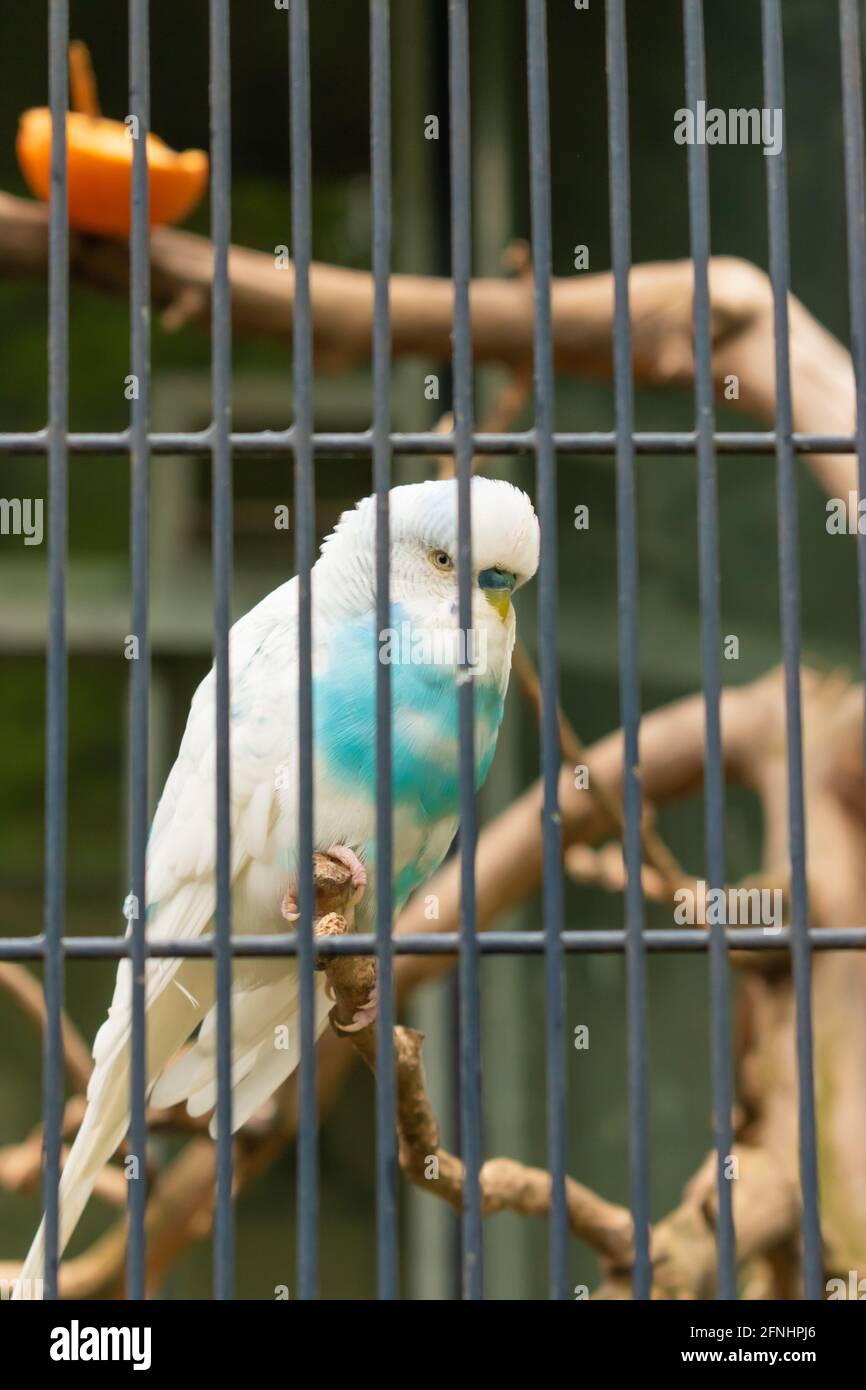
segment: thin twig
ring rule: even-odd
[[[397,1122],[400,1168],[411,1182],[459,1210],[462,1206],[465,1173],[462,1161],[441,1146],[438,1124],[427,1093],[421,1054],[424,1034],[399,1024],[393,1031],[397,1086]],[[611,1268],[628,1267],[633,1259],[633,1221],[627,1209],[608,1202],[583,1185],[567,1177],[565,1197],[572,1234],[588,1243]],[[345,1031],[375,989],[376,965],[372,957],[327,957],[322,963],[335,997],[330,1021],[338,1034],[347,1038],[373,1073],[376,1069],[376,1022],[355,1031]],[[548,1215],[551,1204],[551,1174],[507,1157],[486,1161],[479,1173],[483,1213],[488,1215],[505,1210],[532,1216]],[[344,907],[342,912],[332,910],[316,920],[316,936],[342,935],[351,929],[352,912]],[[349,871],[340,865],[346,884],[346,901],[351,887]]]

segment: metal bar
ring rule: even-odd
[[[857,410],[856,432],[859,498],[866,498],[866,188],[864,184],[864,147],[863,82],[859,6],[856,0],[840,0],[840,41],[844,134],[849,311]],[[866,536],[858,528],[857,553],[861,662],[866,680]]]
[[[312,242],[311,193],[309,29],[308,0],[295,0],[290,9],[290,82],[292,230],[295,288],[293,328],[294,450],[294,490],[298,592],[298,905],[300,917],[297,926],[300,987],[300,1042],[297,1201],[298,1243],[298,1295],[305,1300],[316,1298],[318,1290],[318,1151],[315,1042],[315,955],[313,939],[313,827],[314,821],[311,567],[313,562],[315,514],[314,459],[312,445],[313,405],[312,320],[310,293],[310,269]]]
[[[391,247],[390,0],[370,0],[370,30],[371,180],[372,184],[374,304],[373,317],[373,455],[376,502],[376,877],[378,1014],[376,1068],[376,1216],[379,1298],[391,1300],[398,1297],[398,1178],[396,1128],[396,1082],[393,1037],[395,1014],[393,987],[392,927],[393,913],[392,875],[393,847],[391,666],[381,656],[381,648],[391,624],[389,575],[390,559],[389,501],[391,478],[391,456],[389,440],[391,403],[390,265]]]
[[[463,1299],[476,1300],[483,1298],[481,1194],[479,1179],[482,1141],[480,1053],[480,961],[476,923],[475,856],[476,839],[474,690],[468,658],[472,616],[471,497],[473,410],[473,369],[469,291],[471,272],[471,215],[468,0],[448,0],[449,71],[451,259],[454,288],[453,369],[454,427],[458,509],[458,609],[464,649],[458,670],[460,846],[459,1061],[460,1080],[460,1128],[464,1178],[461,1236]]]
[[[373,433],[367,431],[358,433],[325,432],[311,435],[311,444],[317,457],[371,457],[374,449]],[[234,454],[264,457],[295,452],[293,431],[232,432],[229,440]],[[678,432],[632,432],[633,452],[642,455],[694,455],[698,439],[694,431]],[[777,441],[774,432],[715,432],[712,440],[716,453],[774,457]],[[456,452],[454,434],[392,432],[388,438],[392,454],[438,455]],[[533,431],[472,434],[472,449],[477,454],[534,455],[535,439]],[[551,439],[556,454],[614,454],[616,447],[615,432],[557,432]],[[190,433],[152,433],[147,437],[151,454],[208,455],[211,450],[210,430]],[[105,455],[128,453],[132,445],[129,431],[98,433],[72,433],[68,435],[69,453]],[[793,434],[791,442],[796,453],[856,454],[855,436]],[[43,431],[0,434],[0,456],[44,456],[48,450],[48,435]]]
[[[544,955],[546,938],[544,931],[487,931],[478,936],[480,954]],[[646,929],[643,940],[650,952],[698,954],[708,951],[709,935],[705,928]],[[623,954],[627,936],[623,929],[585,929],[562,931],[563,949],[570,954]],[[294,935],[252,935],[232,938],[233,958],[291,957],[299,955],[298,939]],[[65,938],[62,945],[69,959],[121,959],[131,954],[129,939],[97,936]],[[460,947],[459,932],[396,936],[392,947],[395,955],[457,955]],[[779,929],[778,935],[768,936],[764,928],[726,928],[725,937],[729,949],[756,951],[788,951],[792,939],[790,928]],[[148,944],[148,959],[172,958],[199,959],[213,956],[214,937],[206,936],[193,940],[166,940]],[[810,929],[810,941],[813,950],[860,950],[866,948],[866,927],[838,929]],[[358,933],[345,938],[331,938],[316,943],[315,952],[318,959],[338,955],[375,956],[378,946],[376,934]],[[0,940],[0,960],[42,960],[47,951],[45,936],[17,938],[11,937]]]
[[[651,1269],[649,1256],[650,1168],[647,1032],[647,993],[642,890],[641,795],[638,777],[640,706],[636,468],[631,441],[634,419],[631,330],[628,280],[631,266],[631,234],[626,33],[624,0],[606,0],[611,241],[615,289],[614,322],[614,361],[617,491],[617,558],[619,625],[620,695],[624,736],[624,855],[627,877],[625,893],[630,1150],[630,1170],[635,1239],[634,1298],[646,1299],[650,1297]]]
[[[220,1300],[231,1299],[234,1287],[234,1215],[232,1203],[232,1026],[230,740],[230,690],[229,645],[232,569],[231,348],[231,302],[228,266],[231,201],[229,0],[210,0],[211,227],[214,250],[212,301],[212,369],[213,419],[211,435],[213,468],[212,534],[214,598],[214,644],[216,687],[216,802],[217,836],[215,950],[217,1040],[216,1057],[217,1105],[216,1201],[214,1255],[214,1294]]]
[[[799,1090],[799,1145],[803,1207],[802,1228],[805,1295],[812,1300],[823,1298],[823,1283],[818,1184],[811,995],[811,962],[804,808],[800,674],[800,602],[798,554],[797,484],[794,453],[790,446],[793,418],[790,372],[788,307],[790,276],[786,154],[783,140],[779,153],[766,159],[770,260],[774,307],[777,437],[777,495],[783,651],[785,676],[792,919],[791,942],[796,1017],[795,1021]],[[764,106],[784,116],[783,41],[779,0],[762,0]]]
[[[812,452],[857,454],[860,494],[866,493],[866,201],[859,14],[856,0],[839,0],[852,347],[857,391],[857,427],[853,436],[794,434],[787,302],[790,280],[786,150],[766,161],[778,419],[773,431],[718,432],[714,423],[709,289],[710,223],[706,149],[688,148],[690,229],[694,274],[695,430],[635,432],[628,281],[631,255],[625,0],[606,0],[611,217],[615,295],[613,346],[616,429],[602,432],[555,432],[551,272],[550,169],[545,0],[526,0],[533,247],[535,424],[531,431],[475,433],[470,300],[471,216],[468,0],[449,0],[451,241],[454,294],[454,430],[445,435],[391,431],[390,0],[370,0],[371,179],[373,214],[373,420],[368,431],[314,433],[312,344],[309,0],[295,0],[290,15],[291,182],[295,296],[293,328],[295,423],[287,431],[233,432],[231,416],[229,0],[209,0],[211,78],[213,421],[208,430],[186,434],[151,431],[147,137],[150,105],[148,0],[129,0],[130,113],[135,116],[130,277],[132,401],[128,430],[68,433],[69,287],[65,121],[68,98],[68,0],[49,0],[52,195],[49,225],[49,418],[45,430],[0,433],[0,456],[47,456],[49,468],[49,616],[47,652],[45,925],[42,937],[0,939],[0,960],[43,960],[47,1019],[43,1052],[45,1296],[57,1298],[60,1157],[63,1092],[61,1021],[65,958],[128,960],[131,980],[131,1147],[140,1164],[129,1191],[128,1296],[145,1297],[146,963],[153,958],[216,960],[218,1140],[214,1288],[218,1299],[233,1296],[231,989],[234,958],[298,958],[301,1005],[298,1195],[298,1284],[301,1299],[318,1293],[318,1163],[314,968],[320,956],[376,955],[380,989],[376,1109],[378,1290],[381,1299],[399,1296],[395,1113],[393,956],[457,954],[460,974],[460,1120],[466,1177],[461,1231],[464,1298],[483,1297],[481,1199],[480,959],[485,953],[545,955],[549,1167],[552,1175],[550,1296],[567,1297],[566,1092],[564,1056],[564,953],[626,953],[629,1059],[630,1164],[636,1247],[634,1296],[649,1297],[649,1161],[646,952],[707,952],[709,960],[714,1127],[719,1193],[718,1295],[737,1296],[731,1190],[723,1169],[733,1144],[728,950],[790,950],[794,974],[805,1289],[810,1299],[823,1296],[811,1015],[811,950],[866,949],[866,928],[810,930],[803,785],[796,454]],[[313,940],[313,810],[312,571],[316,454],[372,458],[376,498],[376,640],[390,622],[388,505],[393,454],[454,454],[457,471],[459,623],[467,639],[472,623],[471,471],[474,453],[535,456],[543,543],[539,583],[539,636],[542,689],[544,931],[477,933],[474,691],[465,652],[458,676],[461,833],[461,912],[459,931],[392,938],[392,721],[390,667],[376,660],[376,931],[347,939]],[[706,708],[706,846],[710,887],[725,883],[725,795],[720,723],[718,453],[775,456],[777,466],[781,607],[785,673],[793,915],[790,929],[644,930],[640,845],[637,455],[697,455],[703,688]],[[149,665],[149,458],[172,453],[213,457],[214,656],[216,679],[217,903],[213,936],[149,944],[145,937]],[[299,925],[295,935],[231,938],[230,741],[232,454],[293,456],[298,569]],[[132,624],[139,646],[130,681],[130,933],[125,937],[64,937],[67,782],[66,599],[69,453],[130,456]],[[557,789],[558,774],[555,515],[557,455],[616,455],[620,680],[625,747],[625,929],[564,931]],[[784,111],[783,43],[780,0],[761,0],[765,104]],[[687,100],[694,107],[706,90],[702,0],[684,0]],[[857,539],[861,647],[866,672],[866,537]]]
[[[567,1094],[564,1055],[565,981],[562,939],[563,903],[560,820],[558,787],[561,764],[558,705],[559,669],[558,655],[557,492],[556,461],[552,444],[555,410],[555,395],[550,287],[552,254],[546,0],[527,0],[527,64],[529,119],[534,309],[534,374],[537,498],[542,539],[538,585],[538,641],[541,687],[541,758],[543,785],[542,830],[543,857],[545,966],[548,1165],[551,1177],[549,1256],[550,1298],[560,1301],[569,1297],[568,1262],[569,1228],[566,1201],[567,1134],[566,1125]]]
[[[145,921],[146,917],[146,852],[148,833],[148,740],[150,653],[148,612],[149,558],[150,461],[147,441],[150,416],[150,305],[149,205],[147,143],[150,121],[149,79],[149,0],[129,0],[129,110],[136,124],[132,131],[132,160],[130,277],[131,365],[135,385],[131,405],[131,515],[132,631],[138,644],[130,670],[130,787],[129,854],[132,902],[131,927],[131,991],[130,1144],[136,1165],[129,1186],[129,1230],[127,1242],[127,1297],[136,1301],[145,1299],[145,1216],[147,1189]]]
[[[720,717],[721,679],[720,669],[721,617],[717,464],[713,443],[714,413],[710,295],[709,291],[710,219],[707,146],[695,142],[688,147],[690,238],[694,269],[694,332],[702,666],[705,707],[705,838],[709,887],[723,890],[725,882],[725,787]],[[717,1297],[727,1300],[736,1299],[736,1256],[729,1160],[733,1147],[734,1084],[731,1051],[731,1012],[726,941],[723,924],[715,924],[710,931],[709,959],[713,1127],[717,1161],[718,1213],[716,1223],[717,1265]],[[687,106],[695,112],[706,99],[703,0],[684,0]]]
[[[68,462],[66,446],[68,423],[68,388],[69,288],[66,141],[69,25],[68,0],[51,0],[49,15],[49,81],[51,120],[51,192],[49,222],[49,423],[46,431],[49,475],[49,616],[46,659],[47,671],[45,853],[45,952],[44,985],[46,1021],[43,1037],[43,1202],[45,1217],[45,1257],[44,1298],[51,1300],[58,1298],[59,1189],[64,1076],[61,1020],[64,992],[63,938],[65,909],[67,777],[67,702],[68,684],[65,611],[68,532]]]

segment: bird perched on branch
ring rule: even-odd
[[[347,862],[359,897],[355,927],[372,930],[377,905],[366,875],[376,859],[376,657],[391,663],[395,911],[439,866],[457,830],[459,796],[457,683],[460,666],[470,660],[474,682],[476,782],[480,786],[492,761],[508,683],[515,632],[511,593],[535,574],[540,530],[529,498],[507,482],[476,477],[472,481],[472,631],[462,634],[458,619],[457,492],[453,480],[397,487],[390,492],[390,631],[377,633],[375,607],[375,498],[366,498],[341,518],[313,569],[314,846]],[[298,821],[297,766],[297,579],[291,579],[235,624],[230,635],[230,751],[232,930],[234,934],[280,932],[296,917]],[[212,669],[193,697],[184,737],[154,818],[147,850],[147,939],[194,939],[211,929],[216,905],[215,676]],[[151,1104],[162,1107],[185,1101],[191,1115],[204,1115],[216,1105],[214,971],[211,960],[149,959],[146,978],[147,1072]],[[297,963],[291,958],[238,959],[232,965],[232,1124],[239,1129],[294,1070],[299,1060]],[[101,1170],[121,1142],[129,1125],[130,962],[121,961],[109,1015],[96,1036],[86,1113],[61,1178],[60,1246],[65,1248]],[[23,1267],[18,1294],[42,1275],[45,1232],[40,1228]],[[323,983],[316,979],[316,1020],[319,1033],[329,1016]],[[198,1028],[192,1047],[179,1052]]]

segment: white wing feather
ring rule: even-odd
[[[231,694],[231,874],[233,882],[251,868],[255,856],[262,853],[280,809],[274,768],[291,762],[294,728],[295,687],[296,579],[273,592],[233,627],[230,640]],[[178,757],[169,776],[153,822],[147,856],[147,939],[193,939],[207,930],[215,911],[216,805],[215,782],[215,676],[212,670],[195,692]],[[127,1131],[129,1111],[130,962],[119,965],[112,1005],[93,1045],[94,1068],[88,1088],[88,1110],[62,1172],[60,1246],[67,1244],[99,1173]],[[148,1081],[152,1083],[206,1015],[213,1001],[212,966],[205,961],[149,960],[146,979]],[[25,1260],[13,1298],[41,1276],[44,1265],[44,1221]],[[279,922],[279,900],[272,905]]]

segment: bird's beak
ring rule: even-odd
[[[486,591],[485,595],[488,601],[496,611],[503,622],[506,621],[510,607],[510,594],[504,590],[497,591]]]
[[[510,607],[510,599],[511,593],[516,583],[516,574],[495,568],[491,568],[479,572],[479,585],[483,590],[488,601],[496,611],[503,622],[507,619]]]

